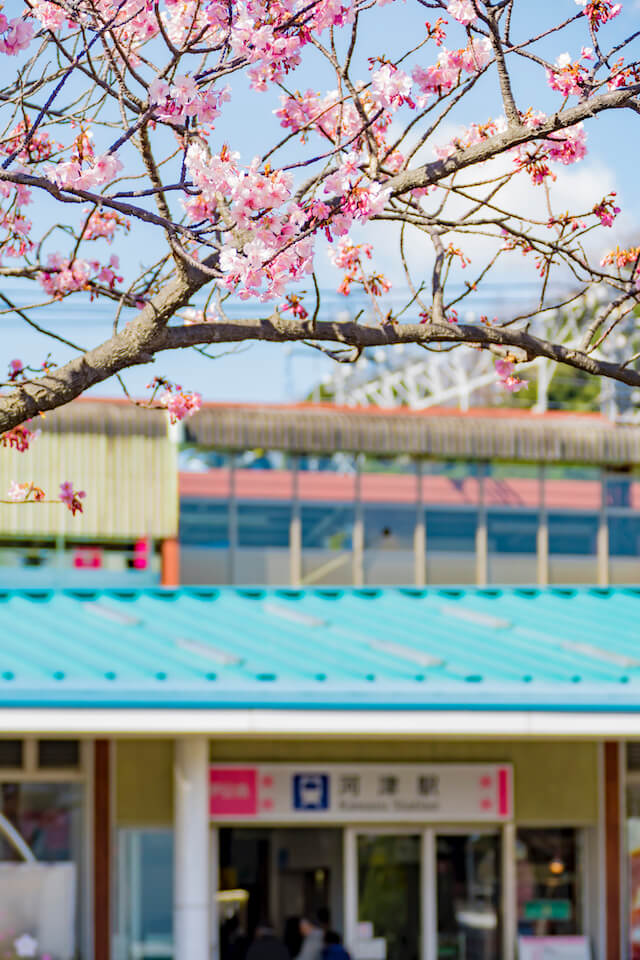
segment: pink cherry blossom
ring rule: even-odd
[[[476,19],[477,15],[471,0],[449,0],[447,8],[447,12],[462,24],[466,26],[470,24]]]
[[[73,483],[69,481],[65,481],[60,484],[60,494],[59,498],[61,502],[65,503],[74,517],[77,512],[83,513],[83,507],[81,502],[86,496],[85,491],[74,491]]]
[[[160,399],[160,402],[169,412],[171,423],[175,423],[180,421],[198,411],[201,406],[201,394],[194,392],[183,391],[180,387],[176,386],[174,390],[167,390]]]
[[[96,157],[91,167],[83,169],[80,163],[74,160],[59,163],[46,171],[46,176],[60,188],[91,190],[94,186],[99,186],[112,180],[123,167],[122,161],[113,153]]]
[[[30,482],[20,484],[13,480],[10,484],[7,494],[7,499],[13,502],[21,502],[27,499],[31,486]]]
[[[596,30],[603,24],[616,17],[622,11],[622,4],[618,3],[613,3],[612,0],[575,0],[576,4],[584,9],[584,13],[588,18],[593,29]]]
[[[547,81],[552,89],[558,91],[565,97],[572,95],[580,95],[583,91],[586,69],[578,62],[572,62],[569,53],[564,53],[557,58],[555,70],[547,71]]]
[[[197,97],[198,91],[197,85],[193,78],[186,76],[176,76],[170,89],[170,94],[172,98],[179,106],[184,107],[188,105]]]
[[[169,84],[165,81],[159,78],[155,78],[148,87],[148,94],[150,103],[157,104],[164,103],[169,95]]]
[[[410,96],[412,84],[411,80],[406,74],[389,63],[385,63],[382,67],[373,74],[371,85],[371,94],[376,104],[380,107],[392,110],[396,109],[404,103],[410,106],[415,106],[411,100]]]
[[[65,19],[65,11],[61,6],[48,0],[31,0],[30,7],[32,11],[43,27],[48,30],[55,31],[59,30],[63,24]]]
[[[549,145],[549,158],[565,165],[573,164],[584,158],[587,152],[586,145],[586,132],[582,123],[580,123],[559,131],[549,134],[547,141]]]
[[[4,24],[4,36],[0,36],[0,52],[13,56],[17,55],[20,51],[25,49],[29,46],[34,35],[34,29],[31,23],[22,18],[15,18]]]
[[[526,386],[527,382],[518,378],[514,373],[515,366],[512,361],[504,359],[497,359],[495,362],[495,368],[499,378],[500,385],[509,392],[513,393],[518,392]]]

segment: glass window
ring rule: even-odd
[[[427,583],[432,584],[468,584],[476,582],[476,560],[475,543],[477,515],[475,510],[426,510],[427,566]]]
[[[379,505],[365,505],[364,510],[364,535],[365,539],[364,578],[366,584],[409,584],[414,582],[414,555],[413,551],[414,537],[417,514],[415,505],[405,505],[381,504]]]
[[[354,520],[354,507],[350,504],[306,504],[301,507],[302,535],[302,582],[306,585],[348,585],[353,581],[352,558],[352,536]]]
[[[611,556],[640,558],[640,516],[635,516],[612,516],[608,517],[609,533],[609,551]]]
[[[23,742],[18,739],[13,739],[9,740],[0,740],[0,767],[11,768],[21,768],[23,764]]]
[[[537,513],[517,510],[505,511],[492,511],[488,515],[487,521],[488,531],[488,582],[494,584],[520,584],[535,583],[537,579],[537,535],[538,517]]]
[[[437,895],[438,957],[465,960],[472,958],[479,960],[497,960],[501,955],[500,910],[500,840],[498,834],[467,834],[463,835],[438,835],[437,840]]]
[[[136,958],[151,958],[155,960],[168,960],[173,953],[173,835],[170,829],[144,829],[122,828],[118,831],[118,888],[116,910],[116,934],[114,938],[114,952],[116,960],[132,960]]]
[[[76,956],[79,939],[79,915],[76,902],[78,890],[82,890],[82,809],[83,787],[76,783],[27,783],[5,782],[0,784],[0,930],[14,934],[29,933],[38,941],[39,952],[64,960]],[[30,852],[36,859],[31,861]]]
[[[38,743],[38,766],[41,768],[78,768],[80,761],[80,748],[79,741],[75,740],[40,740]]]
[[[582,913],[583,901],[581,831],[571,828],[524,828],[518,830],[516,845],[516,867],[518,930],[520,935],[548,936],[553,935],[574,935],[583,933]]]
[[[550,514],[548,519],[549,537],[549,554],[578,555],[595,555],[597,551],[596,543],[597,539],[598,519],[597,515],[572,515]]]
[[[550,514],[548,519],[549,541],[549,579],[551,584],[562,584],[595,583],[597,579],[597,537],[598,519],[597,515],[576,514]]]
[[[420,921],[421,911],[420,857],[421,841],[418,835],[386,835],[362,834],[357,837],[358,890],[358,923],[367,926],[371,936],[364,939],[382,939],[386,942],[385,960],[417,960],[421,955]]]
[[[381,504],[382,505],[365,505],[364,512],[365,548],[372,550],[399,549],[412,549],[417,514],[415,506],[401,506]]]
[[[475,540],[477,521],[477,515],[475,510],[450,510],[434,511],[428,510],[426,516],[427,551],[456,552],[475,552]]]
[[[180,542],[186,545],[204,545],[217,548],[225,548],[229,546],[228,504],[199,499],[188,499],[182,498],[180,505]]]
[[[239,503],[238,508],[238,543],[240,547],[281,547],[288,548],[291,517],[291,507],[287,504],[259,504]]]
[[[538,518],[536,513],[526,513],[514,510],[509,512],[490,512],[487,519],[488,529],[488,552],[515,554],[536,554],[537,548],[537,532]]]
[[[627,789],[627,848],[628,878],[627,883],[629,919],[630,953],[630,960],[640,960],[640,784],[632,782]],[[628,744],[632,762],[630,769],[637,771],[640,767],[640,744]]]
[[[81,840],[82,786],[76,783],[17,783],[5,782],[0,784],[0,811],[5,819],[15,828],[37,859],[50,862],[75,860],[79,857]],[[0,861],[19,861],[25,858],[5,832],[0,837]]]
[[[612,584],[619,585],[624,584],[637,585],[640,578],[639,564],[640,554],[640,515],[627,515],[608,516],[609,546],[609,577]]]
[[[302,525],[302,548],[336,550],[350,550],[352,543],[352,532],[354,520],[354,510],[352,505],[321,504],[323,505],[303,505],[301,509]]]
[[[631,500],[631,495],[633,474],[616,474],[605,477],[605,493],[606,497],[605,501],[608,507],[629,507],[632,505]]]

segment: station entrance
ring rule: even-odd
[[[301,917],[340,934],[354,960],[498,960],[515,926],[513,888],[503,882],[514,862],[510,766],[502,764],[327,764],[321,768],[272,763],[252,766],[221,765],[210,768],[212,830],[218,866],[216,896],[221,960],[245,960],[246,949],[259,927],[268,925],[286,944],[291,960],[299,954],[299,921]]]
[[[433,955],[440,960],[496,960],[501,954],[501,833],[495,829],[472,831],[451,828],[410,830],[325,827],[221,827],[218,836],[219,862],[218,916],[220,925],[220,960],[242,960],[259,926],[269,925],[285,944],[291,959],[300,951],[299,921],[302,916],[339,933],[350,946],[354,960],[422,960]]]
[[[300,949],[299,919],[304,916],[315,922],[319,916],[338,931],[343,931],[343,836],[340,828],[312,827],[307,828],[291,827],[257,828],[232,827],[219,829],[219,874],[218,913],[220,925],[220,960],[241,960],[245,942],[251,942],[258,926],[270,926],[285,943],[291,957],[295,957]]]

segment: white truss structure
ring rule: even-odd
[[[372,405],[387,408],[402,406],[417,410],[435,406],[456,406],[462,410],[492,402],[498,396],[503,396],[495,369],[495,357],[488,352],[462,346],[446,350],[425,350],[415,347],[395,346],[364,354],[356,363],[336,365],[322,380],[312,397],[319,400],[321,393],[332,395],[336,404],[349,406]],[[544,327],[553,325],[554,338],[569,346],[578,345],[582,331],[580,321],[583,308],[595,306],[600,298],[596,292],[583,301],[579,309],[563,311],[538,320],[536,326],[544,335]],[[542,357],[531,362],[518,365],[518,375],[524,379],[535,380],[536,390],[535,412],[545,412],[548,408],[549,387],[558,370],[558,365]],[[619,392],[614,382],[602,381],[600,403],[601,411],[613,418],[619,417]]]

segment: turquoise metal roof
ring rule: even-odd
[[[358,709],[640,710],[640,588],[474,589],[335,589],[187,588],[131,590],[0,590],[0,706],[247,708]]]

